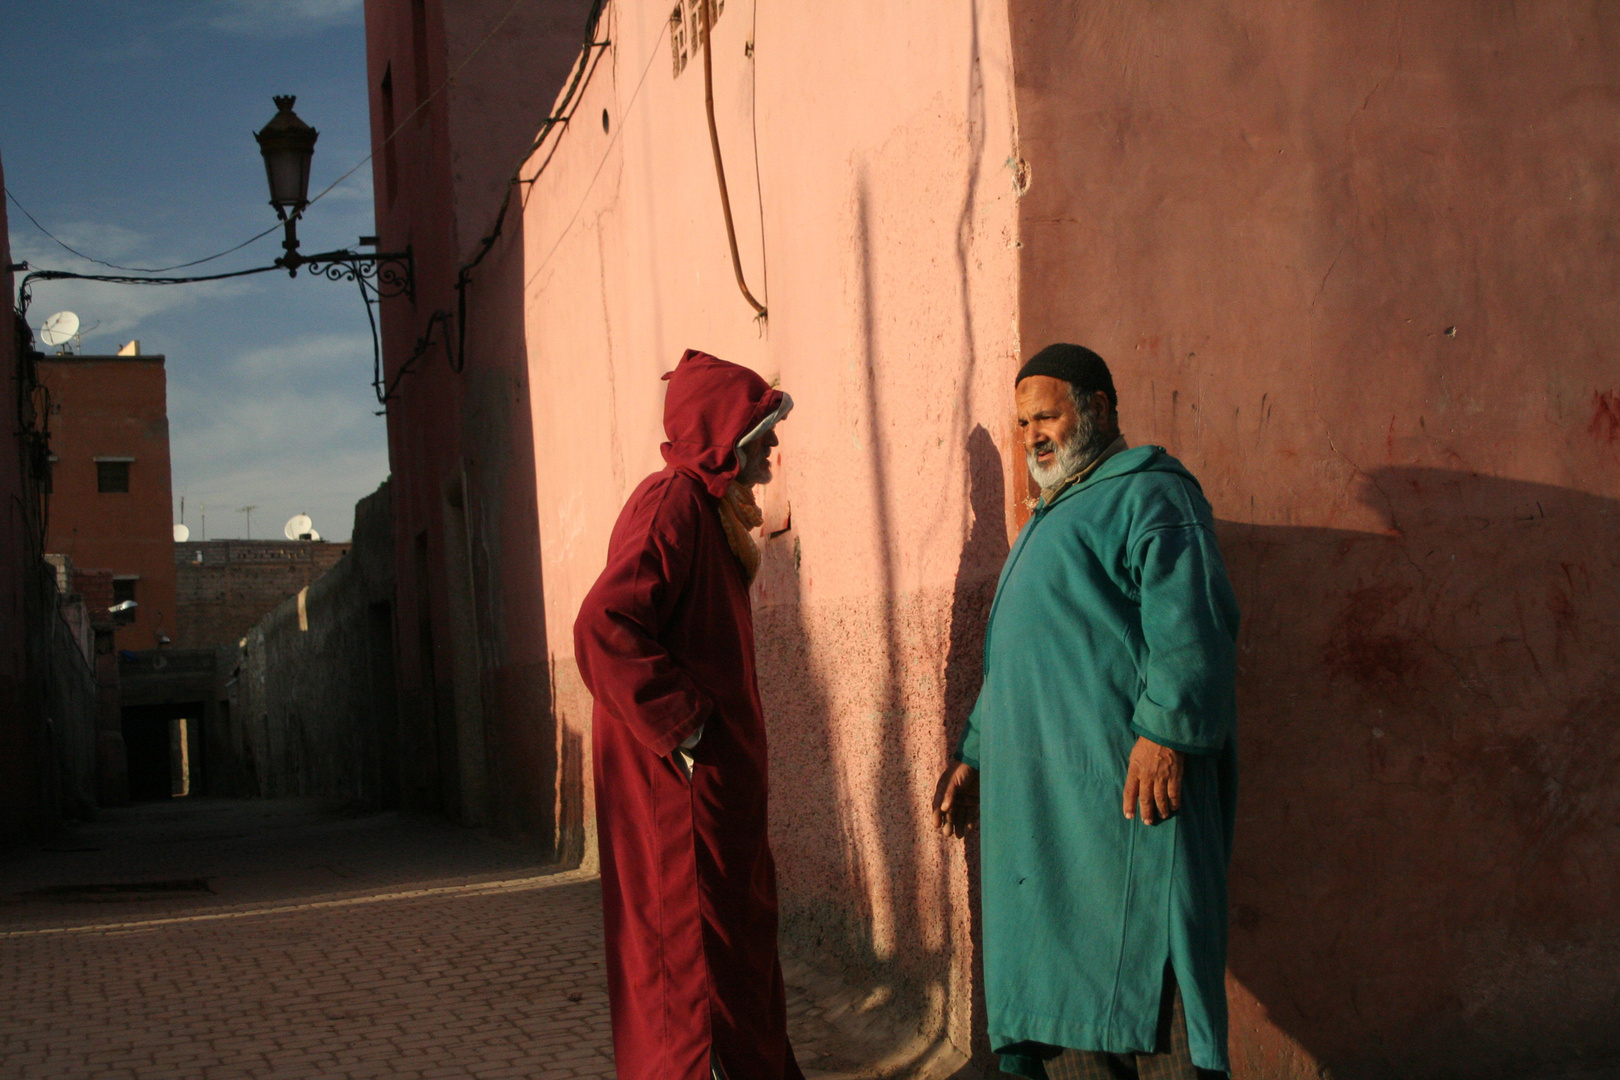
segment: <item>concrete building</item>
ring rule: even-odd
[[[177,596],[174,647],[193,649],[236,644],[252,627],[284,601],[312,585],[348,552],[350,544],[300,540],[288,541],[227,539],[208,541],[186,541],[173,544]]]
[[[767,512],[756,605],[786,937],[833,958],[959,1052],[976,1048],[972,865],[927,827],[933,781],[975,695],[986,605],[1028,491],[1010,416],[1018,361],[1051,340],[1082,340],[1113,362],[1127,437],[1165,445],[1205,481],[1245,615],[1240,676],[1243,789],[1232,892],[1232,1052],[1239,1077],[1507,1075],[1614,1052],[1620,942],[1609,923],[1620,876],[1613,649],[1620,569],[1611,551],[1620,487],[1620,388],[1605,346],[1620,330],[1611,242],[1620,213],[1620,8],[1561,2],[1517,12],[1471,4],[1197,2],[1176,8],[1054,0],[828,6],[730,0],[714,25],[714,108],[743,278],[769,311],[762,320],[738,290],[716,180],[692,2],[538,3],[511,14],[498,0],[367,0],[378,226],[385,249],[414,245],[418,295],[383,304],[396,546],[402,761],[418,761],[418,798],[590,858],[589,715],[569,631],[625,495],[660,462],[662,375],[689,346],[750,365],[795,395]],[[603,15],[581,53],[586,9]]]
[[[118,627],[115,636],[117,649],[148,650],[173,640],[177,630],[170,462],[164,357],[160,355],[51,355],[38,361],[39,379],[49,398],[47,429],[52,456],[46,543],[49,551],[63,553],[82,569],[109,569],[114,576],[114,603],[135,600],[134,619]]]

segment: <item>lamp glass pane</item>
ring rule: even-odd
[[[267,174],[271,191],[271,202],[277,205],[292,207],[301,205],[306,199],[308,171],[311,156],[294,150],[281,150],[265,155]]]

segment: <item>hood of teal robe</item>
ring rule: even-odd
[[[1124,1053],[1153,1051],[1167,964],[1181,987],[1193,1060],[1200,1068],[1227,1071],[1225,998],[1226,882],[1235,807],[1235,644],[1239,614],[1216,541],[1212,512],[1194,476],[1160,447],[1144,446],[1118,453],[1088,478],[1040,505],[1021,532],[1002,571],[987,633],[983,684],[957,754],[981,772],[984,957],[989,1033],[1006,1070],[1041,1080],[1044,1060],[1063,1047]],[[1182,811],[1156,827],[1123,818],[1122,796],[1129,753],[1139,735],[1187,753]]]

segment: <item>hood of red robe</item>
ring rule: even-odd
[[[769,386],[756,372],[689,348],[673,371],[662,377],[669,382],[665,403],[664,421],[667,440],[660,449],[667,464],[696,478],[715,498],[721,498],[742,467],[735,450],[739,441],[781,405],[784,393]]]

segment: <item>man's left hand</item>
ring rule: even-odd
[[[1166,819],[1179,810],[1185,757],[1181,752],[1159,745],[1144,737],[1139,737],[1131,752],[1124,789],[1123,812],[1126,819],[1135,819],[1139,808],[1142,822],[1150,826]]]

